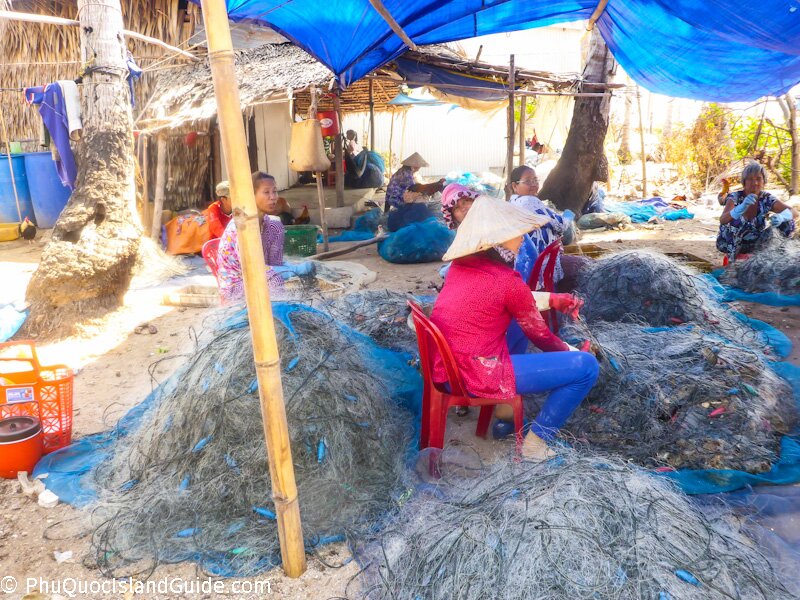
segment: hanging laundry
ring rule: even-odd
[[[129,72],[128,79],[131,99],[131,103],[135,108],[134,82],[142,77],[143,71],[135,61],[133,55],[129,52],[126,62]]]
[[[82,133],[81,111],[80,100],[77,84],[72,80],[60,80],[56,82],[61,88],[65,103],[68,129],[70,140],[75,141],[80,140]]]
[[[77,169],[73,153],[70,144],[70,124],[68,118],[68,107],[62,87],[57,83],[52,83],[45,86],[41,86],[28,88],[24,91],[26,103],[38,105],[40,115],[51,137],[53,154],[57,172],[63,184],[73,190],[77,174]],[[73,118],[74,132],[79,132],[81,128],[78,109],[77,123]],[[71,91],[67,94],[72,96]]]

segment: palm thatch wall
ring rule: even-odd
[[[82,68],[78,27],[8,21],[0,41],[0,105],[11,141],[37,140],[39,117],[35,108],[26,106],[20,88],[43,84],[62,79],[75,79]],[[191,3],[182,8],[179,0],[121,0],[126,29],[157,38],[176,46],[184,46],[199,18],[199,9]],[[127,45],[140,66],[148,71],[136,86],[137,106],[143,107],[152,89],[155,74],[183,63],[186,59],[173,59],[165,49],[132,39]],[[12,10],[77,19],[77,0],[14,0],[11,4]]]

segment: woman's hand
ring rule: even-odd
[[[583,300],[571,294],[551,293],[549,301],[551,308],[569,316],[573,319],[577,319],[580,311],[584,304]]]
[[[420,198],[422,194],[408,190],[403,193],[403,201],[407,204],[415,202],[419,198]]]

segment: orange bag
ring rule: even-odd
[[[167,242],[167,254],[173,255],[190,254],[196,254],[201,252],[203,244],[211,238],[207,216],[203,213],[191,213],[180,215],[172,219],[165,225]]]

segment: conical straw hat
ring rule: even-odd
[[[548,219],[512,205],[505,201],[487,196],[480,196],[473,204],[465,218],[456,231],[456,237],[443,258],[444,262],[483,251],[536,229],[548,223]]]
[[[415,152],[414,153],[401,162],[403,166],[408,166],[414,168],[422,168],[430,166],[423,158],[419,153]]]

